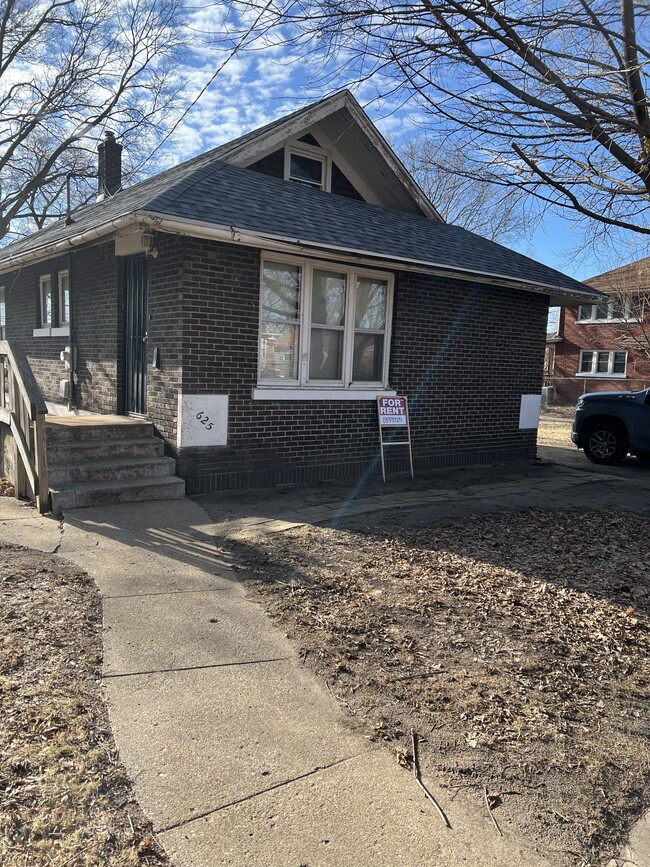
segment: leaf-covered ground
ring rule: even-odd
[[[487,786],[498,822],[505,831],[535,839],[558,865],[604,864],[613,856],[633,821],[649,803],[650,763],[650,580],[647,549],[647,516],[620,512],[532,510],[524,513],[490,515],[447,526],[401,527],[374,533],[304,527],[267,537],[240,552],[266,598],[268,610],[300,645],[302,657],[318,671],[371,737],[383,739],[401,757],[408,751],[411,727],[423,738],[420,759],[423,769],[436,774],[450,800],[460,787],[476,798],[477,810]]]
[[[88,576],[53,556],[10,546],[0,546],[0,863],[5,867],[119,867],[169,864],[134,802],[125,770],[117,760],[101,689],[101,618],[98,593]]]

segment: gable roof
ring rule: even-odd
[[[615,291],[633,292],[638,290],[642,291],[650,289],[650,257],[646,257],[636,261],[588,279],[587,283],[600,291],[605,293]]]
[[[317,102],[274,121],[212,151],[219,160],[242,167],[247,167],[262,156],[269,154],[283,146],[285,141],[309,133],[315,134],[321,148],[335,150],[335,159],[346,174],[353,173],[349,180],[361,180],[365,175],[364,200],[387,207],[417,213],[433,219],[442,220],[441,216],[356,100],[348,90],[343,90]]]
[[[598,299],[598,292],[558,271],[461,228],[414,213],[406,213],[312,189],[227,163],[236,156],[249,153],[253,141],[271,141],[258,130],[115,194],[110,198],[85,206],[74,213],[70,226],[62,219],[39,232],[0,250],[0,274],[42,260],[136,224],[151,229],[250,244],[268,249],[308,251],[314,254],[359,257],[384,264],[513,286],[550,295],[555,304]],[[281,136],[287,132],[286,121],[300,117],[303,122],[311,109],[321,112],[324,101],[263,128]],[[333,96],[328,107],[338,104]]]

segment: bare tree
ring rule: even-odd
[[[608,296],[609,302],[601,305],[597,315],[613,317],[615,321],[611,326],[615,344],[624,348],[634,350],[650,360],[650,258],[646,258],[606,273],[588,281],[593,286]]]
[[[517,188],[510,188],[467,177],[465,170],[466,158],[462,151],[455,147],[452,141],[437,141],[430,138],[417,137],[409,141],[400,150],[400,156],[408,169],[432,202],[445,221],[464,228],[501,243],[513,242],[529,235],[531,228],[531,215],[525,194]]]
[[[179,82],[171,72],[180,44],[180,0],[4,0],[0,6],[0,238],[17,233],[42,226],[48,218],[65,213],[65,189],[70,182],[74,200],[89,196],[88,177],[95,177],[95,145],[104,127],[110,128],[128,145],[131,157],[136,159],[163,134],[172,117]]]
[[[650,120],[647,88],[649,4],[632,0],[423,0],[406,3],[383,0],[283,0],[271,5],[264,0],[231,0],[231,5],[244,23],[258,17],[254,34],[258,45],[267,37],[296,44],[337,61],[321,67],[360,81],[372,79],[380,94],[398,93],[415,99],[429,114],[430,128],[456,132],[456,145],[465,154],[464,177],[522,190],[571,218],[590,218],[602,226],[650,235]]]

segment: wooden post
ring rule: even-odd
[[[38,506],[40,513],[44,514],[50,511],[50,502],[47,457],[46,438],[45,415],[41,413],[37,413],[34,422],[34,434],[35,458],[38,489],[36,493]]]

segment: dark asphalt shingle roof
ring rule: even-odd
[[[73,214],[74,223],[67,227],[62,220],[32,236],[0,250],[0,266],[6,270],[9,258],[77,235],[134,211],[156,213],[170,217],[235,228],[260,237],[284,237],[301,241],[305,245],[347,249],[404,262],[409,261],[462,272],[478,272],[583,294],[593,292],[589,287],[553,269],[461,228],[416,215],[396,211],[319,191],[220,162],[218,149],[117,194],[109,200],[89,205]]]

